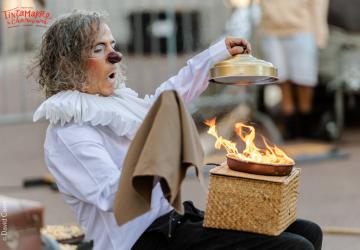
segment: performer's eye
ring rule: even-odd
[[[102,44],[98,44],[94,49],[94,53],[98,53],[102,51],[104,49],[104,45]]]

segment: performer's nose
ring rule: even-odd
[[[107,60],[112,64],[113,64],[117,63],[121,61],[122,57],[121,53],[117,52],[110,52],[107,57]]]

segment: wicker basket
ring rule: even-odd
[[[298,196],[298,192],[300,169],[294,168],[289,176],[266,176],[249,174],[231,170],[226,165],[214,168],[210,172],[210,176],[209,191],[203,227],[229,229],[263,234],[268,235],[278,235],[284,231],[296,218],[296,207]]]

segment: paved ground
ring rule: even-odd
[[[360,164],[360,130],[347,130],[340,145],[348,154],[347,158],[339,160],[333,160],[309,163],[300,166],[302,170],[299,206],[298,207],[298,217],[314,220],[322,226],[332,226],[360,228]],[[73,222],[74,217],[71,211],[63,201],[59,194],[46,188],[20,189],[23,178],[40,176],[47,173],[43,160],[42,146],[46,123],[34,124],[1,125],[0,130],[1,145],[0,150],[1,168],[0,183],[0,193],[10,196],[35,200],[42,202],[45,207],[45,222],[49,224]],[[360,236],[325,235],[323,250],[353,250],[360,249]],[[183,198],[194,200],[199,207],[204,208],[206,200],[205,194],[194,177],[190,176],[185,181],[183,187]],[[18,188],[3,188],[8,185],[13,186],[19,186]],[[215,157],[211,156],[213,161]]]
[[[315,221],[324,227],[332,226],[360,228],[360,128],[355,130],[347,130],[339,147],[348,153],[348,157],[340,160],[329,160],[318,162],[313,162],[297,166],[302,168],[300,195],[298,210],[298,217],[310,219]],[[41,176],[47,173],[43,160],[42,146],[47,123],[34,124],[28,123],[19,123],[15,125],[0,125],[0,194],[40,201],[45,205],[45,223],[50,224],[73,222],[74,218],[72,212],[58,193],[45,188],[21,189],[21,183],[24,178]],[[25,83],[24,73],[25,63],[20,63],[18,58],[9,58],[5,61],[0,59],[0,114],[23,111],[30,112],[37,106],[41,99],[31,83]],[[156,85],[171,75],[166,67],[158,67],[159,63],[166,65],[166,58],[157,57],[157,63],[153,63],[155,58],[134,57],[129,59],[126,63],[128,67],[127,73],[130,80],[129,85],[143,94],[151,92]],[[360,249],[360,236],[325,235],[323,250],[355,250]],[[206,200],[205,194],[194,177],[189,176],[185,181],[183,187],[183,198],[194,200],[199,207],[204,208]],[[177,60],[177,68],[184,63],[186,56]],[[222,161],[222,158],[210,156],[212,161]],[[138,69],[147,69],[145,74],[138,74]],[[23,97],[25,97],[26,102],[22,103]]]

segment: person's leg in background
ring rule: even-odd
[[[297,124],[298,126],[297,112],[295,99],[294,92],[294,85],[291,81],[286,81],[281,83],[280,82],[280,86],[282,94],[282,110],[284,126],[284,134],[283,132],[284,139],[293,139],[297,137],[298,135],[298,129]]]
[[[296,111],[296,110],[293,93],[293,87],[291,82],[290,81],[287,81],[280,83],[280,85],[282,92],[282,111],[285,116],[289,116],[294,114]]]
[[[299,119],[302,123],[301,129],[300,133],[302,137],[309,138],[311,138],[315,133],[315,125],[314,127],[315,119],[313,109],[313,100],[314,90],[315,88],[311,86],[305,86],[297,85],[296,87],[297,95],[299,98],[297,99],[298,103],[297,104],[299,112]]]
[[[305,138],[311,138],[314,133],[315,118],[313,112],[313,99],[315,87],[317,85],[318,71],[318,64],[317,49],[313,35],[310,33],[299,33],[295,34],[286,41],[285,46],[286,53],[289,60],[289,75],[295,89],[295,95],[293,99],[295,102],[295,108],[298,114],[298,126],[299,130],[298,135]]]
[[[302,98],[298,98],[298,108],[299,112],[304,113],[302,114],[307,114],[312,111],[312,104],[314,91],[314,87],[310,86],[305,86],[297,85],[296,88],[297,91],[297,95],[301,97]]]
[[[298,123],[296,105],[295,99],[295,95],[293,83],[289,79],[289,66],[288,49],[286,44],[288,39],[287,37],[283,37],[267,35],[263,35],[261,38],[261,46],[262,52],[264,59],[272,63],[278,70],[279,85],[282,93],[281,114],[283,137],[286,139],[293,139],[297,137],[298,131],[297,133],[298,128],[297,127]]]

